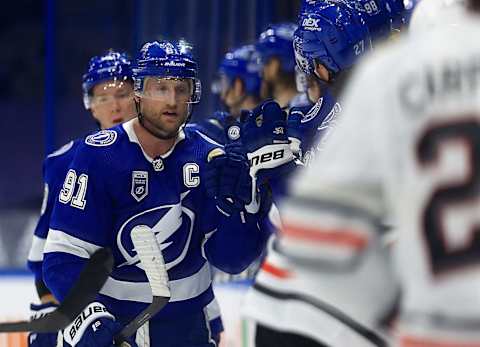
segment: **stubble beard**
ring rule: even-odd
[[[150,115],[145,116],[144,111],[139,118],[140,124],[149,132],[156,137],[163,140],[167,140],[171,139],[176,138],[180,129],[185,122],[186,118],[187,117],[183,117],[183,121],[179,121],[176,127],[172,129],[171,127],[166,127],[163,123],[161,119],[163,114],[157,113]]]

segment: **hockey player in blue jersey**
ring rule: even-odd
[[[218,72],[219,76],[219,93],[222,101],[227,108],[230,114],[239,119],[241,109],[252,109],[259,104],[260,100],[261,74],[262,65],[260,64],[259,55],[254,45],[243,45],[227,53],[220,64]]]
[[[299,152],[304,162],[308,163],[321,148],[322,144],[335,122],[341,108],[335,101],[340,94],[349,77],[353,66],[360,56],[372,49],[370,32],[363,19],[354,9],[331,1],[313,4],[299,15],[299,26],[294,35],[294,48],[297,65],[306,75],[305,86],[309,100],[315,103],[313,107],[294,108],[290,111],[289,118],[288,132],[294,151]],[[332,30],[331,39],[322,32],[326,31],[322,27],[334,26],[336,23],[346,34],[341,35]],[[343,23],[334,18],[342,17]]]
[[[253,45],[244,45],[226,53],[220,64],[218,71],[218,79],[212,84],[212,90],[219,95],[221,100],[228,112],[218,111],[200,122],[198,126],[201,131],[219,143],[225,143],[225,127],[230,115],[239,120],[242,108],[248,110],[252,109],[260,103],[261,71],[262,66],[259,61],[258,53]]]
[[[132,244],[130,232],[136,225],[146,225],[152,229],[163,252],[170,282],[171,298],[166,306],[137,332],[136,340],[140,346],[179,346],[204,347],[217,345],[220,328],[211,317],[219,314],[211,284],[210,264],[228,273],[238,273],[247,267],[261,252],[265,243],[265,237],[258,229],[256,215],[246,212],[244,206],[251,199],[246,156],[233,144],[224,148],[194,129],[184,130],[183,126],[190,116],[192,105],[200,101],[200,83],[197,77],[197,63],[180,42],[154,41],[143,45],[134,68],[135,95],[138,117],[126,123],[89,136],[78,147],[55,205],[45,250],[43,269],[46,285],[61,302],[93,251],[101,247],[111,248],[115,258],[115,268],[97,298],[85,312],[97,311],[79,325],[67,327],[64,332],[64,346],[112,346],[113,336],[152,301],[151,290]],[[132,338],[129,343],[136,346]]]
[[[263,100],[272,98],[280,104],[284,108],[289,108],[295,106],[304,106],[309,105],[304,93],[298,93],[296,86],[294,53],[292,48],[293,34],[297,26],[293,23],[281,23],[279,24],[271,24],[261,33],[255,45],[260,57],[263,66],[262,71],[262,81],[261,96]]]
[[[91,58],[87,71],[83,76],[82,88],[84,93],[83,100],[86,109],[90,111],[95,121],[101,129],[105,129],[130,119],[136,115],[133,97],[133,83],[130,58],[124,53],[110,51],[103,55]],[[37,291],[42,305],[31,305],[33,316],[39,316],[56,308],[56,300],[44,283],[42,271],[44,245],[47,237],[54,203],[61,189],[71,161],[78,145],[83,140],[74,140],[52,153],[43,162],[44,191],[44,198],[41,210],[41,215],[36,226],[28,259],[28,266],[34,274]],[[29,338],[29,346],[42,347],[52,347],[56,345],[56,334],[31,334]]]

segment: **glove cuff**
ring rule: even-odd
[[[83,312],[79,314],[71,324],[64,329],[63,335],[64,341],[68,343],[72,347],[78,343],[85,332],[86,329],[89,328],[92,323],[102,317],[106,317],[112,320],[115,320],[114,316],[110,314],[104,305],[98,302],[93,302],[86,307]]]

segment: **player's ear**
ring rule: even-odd
[[[324,65],[316,63],[315,66],[315,74],[322,80],[326,82],[328,82],[330,79],[330,74],[328,70]]]

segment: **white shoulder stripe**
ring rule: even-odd
[[[32,244],[28,255],[28,261],[33,262],[39,262],[43,261],[43,254],[46,241],[46,239],[38,237],[39,236],[34,235],[32,240]]]
[[[74,141],[70,141],[70,142],[66,144],[57,150],[47,156],[47,158],[49,158],[59,156],[67,152],[72,148]]]
[[[221,147],[222,148],[225,146],[221,144],[212,139],[198,130],[195,130],[195,132],[201,136],[204,140],[210,143]]]
[[[49,229],[49,231],[45,246],[44,253],[62,252],[74,255],[83,258],[88,258],[97,250],[101,248],[101,247],[91,243],[87,242],[75,237],[68,234],[62,231],[53,229]]]

